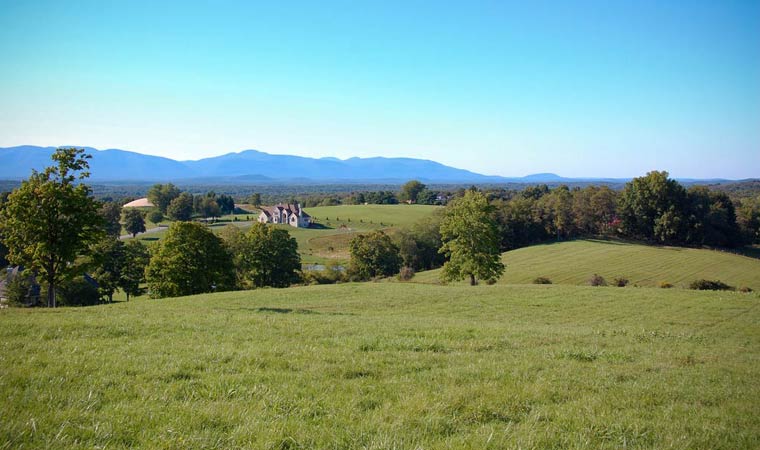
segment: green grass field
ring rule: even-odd
[[[502,284],[528,284],[538,277],[546,277],[556,284],[585,285],[593,274],[601,274],[610,284],[615,277],[626,277],[632,285],[655,287],[661,282],[668,282],[677,287],[687,287],[695,279],[718,279],[736,287],[746,286],[760,291],[760,260],[752,258],[719,251],[673,247],[656,247],[617,241],[593,240],[577,240],[566,242],[538,245],[519,249],[505,253],[502,258],[507,267],[503,277],[498,282]],[[414,281],[426,283],[438,282],[440,270],[418,273]]]
[[[343,205],[339,206],[304,208],[312,217],[317,218],[319,222],[324,222],[328,219],[332,222],[348,223],[367,222],[385,227],[409,226],[429,216],[440,207],[427,205],[414,205],[401,204],[397,205]]]
[[[746,449],[760,446],[760,296],[753,294],[652,289],[627,289],[560,286],[441,286],[393,283],[365,283],[228,293],[162,300],[144,300],[78,309],[0,309],[0,448],[255,448],[268,449],[295,448],[366,449],[599,448]]]
[[[341,263],[348,263],[348,242],[357,234],[381,229],[391,231],[396,228],[411,225],[429,216],[440,207],[424,205],[356,205],[307,208],[303,209],[318,221],[320,227],[304,229],[283,225],[277,225],[286,230],[297,240],[303,264],[322,264],[332,260]],[[222,217],[224,221],[212,225],[212,229],[217,232],[229,224],[245,228],[249,227],[253,222],[244,220],[249,217],[256,221],[257,214],[251,213],[226,216]],[[158,241],[166,235],[166,229],[157,232],[141,235],[136,238],[147,244]],[[232,221],[236,216],[237,222]]]

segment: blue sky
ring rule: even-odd
[[[101,148],[119,148],[179,159],[195,159],[251,148],[273,153],[320,157],[399,156],[425,158],[487,174],[514,176],[550,171],[567,176],[636,177],[650,170],[667,170],[675,177],[760,177],[760,1],[425,2],[415,1],[278,2],[0,1],[0,145],[85,145]]]

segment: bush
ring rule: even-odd
[[[398,276],[399,280],[404,281],[408,281],[410,280],[414,277],[415,273],[414,269],[410,267],[406,266],[405,266],[401,268]]]
[[[538,277],[533,280],[533,284],[552,284],[552,282],[549,278],[543,277]]]
[[[673,284],[670,283],[665,281],[661,281],[659,284],[659,287],[665,289],[673,288],[674,287]]]
[[[601,275],[595,274],[589,279],[589,285],[594,286],[607,286],[607,282],[606,281]]]
[[[623,277],[618,277],[613,280],[614,285],[617,287],[624,287],[628,285],[629,284],[629,280],[627,278]]]
[[[303,283],[308,285],[321,284],[333,284],[347,281],[348,278],[344,268],[338,264],[332,261],[327,263],[324,270],[311,270],[303,271],[301,277]]]
[[[692,282],[689,287],[694,290],[734,290],[735,288],[726,284],[719,280],[712,280],[700,279]]]

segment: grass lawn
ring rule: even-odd
[[[556,284],[585,285],[593,274],[601,274],[610,284],[615,277],[626,277],[632,285],[655,287],[661,282],[668,282],[677,287],[686,287],[696,279],[717,279],[736,287],[746,286],[760,291],[760,259],[712,250],[649,246],[618,241],[594,240],[577,240],[566,242],[538,245],[519,249],[505,253],[502,258],[507,267],[503,277],[498,282],[504,284],[528,284],[538,277],[546,277]],[[418,282],[433,283],[438,281],[439,270],[418,273],[414,280]]]
[[[0,448],[299,448],[362,449],[607,448],[739,449],[760,447],[760,296],[753,294],[654,289],[500,285],[471,287],[391,283],[365,283],[228,293],[162,300],[143,300],[79,309],[0,309]]]
[[[312,217],[323,223],[327,220],[333,222],[337,221],[343,223],[369,223],[386,227],[409,226],[429,216],[442,207],[427,205],[414,205],[400,204],[398,205],[346,205],[327,207],[304,208]]]

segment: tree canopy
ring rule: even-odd
[[[167,208],[167,213],[173,220],[180,221],[189,221],[192,217],[194,209],[194,202],[192,194],[183,191],[180,195],[172,200]]]
[[[377,231],[367,234],[361,234],[353,238],[349,243],[350,259],[349,273],[352,278],[359,280],[367,280],[372,278],[381,276],[386,277],[394,275],[398,273],[400,269],[402,261],[398,248],[393,242],[390,237],[381,231]]]
[[[21,186],[10,194],[0,213],[0,232],[9,251],[8,257],[9,261],[35,271],[48,286],[47,304],[51,307],[56,307],[56,288],[61,281],[72,277],[82,269],[76,262],[77,258],[87,251],[89,245],[98,240],[103,233],[103,219],[98,213],[98,203],[90,196],[90,188],[85,184],[77,181],[88,177],[89,157],[83,149],[69,148],[60,148],[51,156],[56,165],[48,167],[41,172],[34,171],[29,179],[22,182]]]
[[[105,232],[112,237],[118,237],[121,232],[121,223],[120,223],[122,208],[120,204],[113,202],[103,202],[100,207],[99,212],[104,221]]]
[[[152,297],[172,297],[228,290],[234,287],[234,271],[232,258],[220,239],[204,225],[190,222],[176,222],[170,226],[165,238],[155,245],[154,253],[146,270],[146,279]]]
[[[478,278],[492,283],[501,276],[505,268],[501,261],[500,246],[500,239],[496,222],[494,218],[494,209],[482,193],[472,190],[467,190],[462,197],[455,200],[446,207],[440,229],[443,245],[440,251],[450,259],[443,265],[442,276],[443,281],[457,281],[469,277],[471,285],[476,285]]]
[[[142,233],[146,231],[145,221],[143,214],[139,209],[135,208],[125,208],[123,213],[124,219],[124,229],[128,232],[135,238],[138,233]]]
[[[417,180],[412,180],[402,185],[399,197],[400,201],[408,201],[412,203],[417,203],[419,194],[426,189],[426,186]]]
[[[151,187],[148,192],[147,197],[149,201],[163,213],[166,214],[169,204],[180,195],[180,190],[174,185],[170,183],[166,184],[157,184]]]
[[[280,288],[287,287],[299,280],[299,272],[301,268],[301,262],[296,240],[285,230],[257,222],[252,225],[248,232],[241,236],[235,236],[228,232],[228,246],[234,249],[235,259],[239,280],[243,287],[262,287],[267,286]]]

